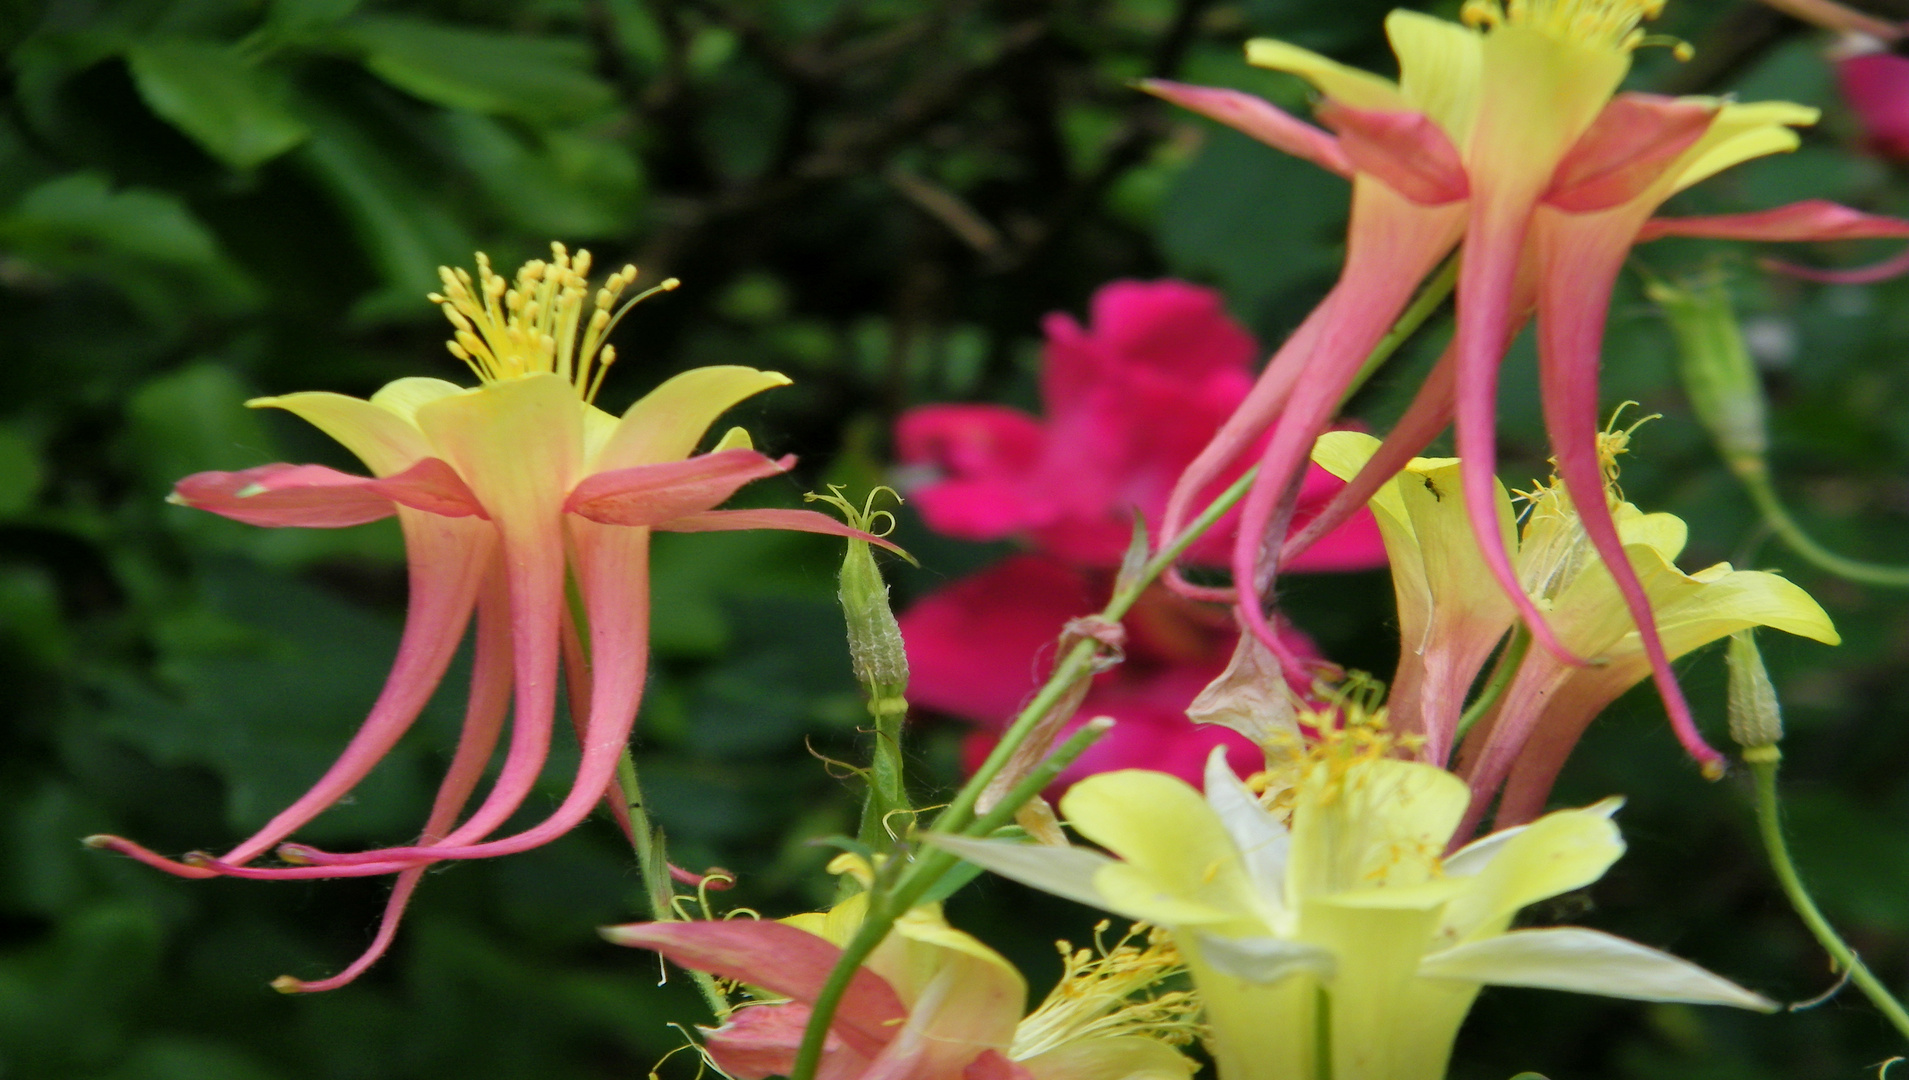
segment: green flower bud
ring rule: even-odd
[[[846,619],[851,663],[855,677],[866,688],[873,706],[900,701],[909,680],[908,663],[900,629],[889,603],[889,590],[875,561],[869,542],[850,538],[839,578],[838,596]],[[894,526],[891,512],[874,510],[872,504],[883,491],[894,497],[892,489],[878,486],[859,509],[845,499],[839,487],[831,487],[829,495],[806,494],[805,499],[824,501],[839,509],[851,527],[881,536]]]
[[[1727,709],[1730,734],[1738,744],[1749,750],[1775,747],[1783,735],[1780,703],[1754,641],[1753,630],[1743,630],[1731,635],[1727,653],[1729,675]]]
[[[1664,311],[1678,344],[1680,376],[1696,414],[1733,470],[1760,470],[1767,445],[1765,401],[1761,381],[1751,359],[1724,280],[1717,274],[1706,280],[1681,284],[1654,279],[1647,283],[1646,293]]]

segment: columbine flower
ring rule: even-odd
[[[1766,1010],[1776,1007],[1762,997],[1665,953],[1597,931],[1566,927],[1508,930],[1521,907],[1597,880],[1624,849],[1610,816],[1618,801],[1551,814],[1524,828],[1496,833],[1442,858],[1470,798],[1463,781],[1433,766],[1386,757],[1392,743],[1367,727],[1336,732],[1272,781],[1266,802],[1242,786],[1216,754],[1204,797],[1177,778],[1138,770],[1100,775],[1078,784],[1061,803],[1062,815],[1084,836],[1119,856],[965,839],[936,840],[973,862],[1038,888],[1168,929],[1206,1006],[1211,1046],[1222,1080],[1435,1080],[1441,1076],[1457,1029],[1482,985],[1538,987],[1647,1000],[1723,1004]]]
[[[432,378],[400,378],[365,400],[320,391],[257,399],[249,405],[289,410],[336,439],[365,462],[370,478],[318,466],[274,464],[234,473],[201,473],[178,482],[173,501],[263,526],[341,527],[397,515],[406,540],[411,596],[399,652],[383,691],[342,755],[313,788],[221,859],[199,854],[175,862],[115,836],[89,840],[182,876],[288,878],[402,874],[378,936],[365,956],[335,979],[309,984],[280,980],[285,990],[329,988],[351,979],[383,951],[422,868],[434,861],[501,855],[539,846],[575,826],[605,797],[632,730],[647,665],[648,602],[647,553],[649,532],[781,528],[869,537],[810,510],[713,510],[744,482],[787,471],[794,459],[771,459],[753,450],[746,432],[735,427],[708,453],[691,456],[713,420],[741,399],[789,381],[780,374],[732,366],[695,369],[665,382],[616,418],[591,403],[615,352],[604,338],[636,298],[617,306],[637,272],[626,266],[591,296],[588,254],[553,245],[553,260],[527,262],[512,283],[493,273],[480,253],[478,277],[443,269],[444,293],[432,295],[456,330],[449,349],[478,375],[475,389]],[[470,703],[456,752],[418,844],[346,855],[286,844],[278,854],[299,867],[246,866],[350,791],[401,738],[437,686],[474,610],[478,616]],[[545,764],[551,739],[560,656],[567,667],[583,753],[570,792],[542,822],[512,835],[493,835],[523,805]],[[502,768],[478,809],[459,820],[492,754],[508,710],[512,729]],[[570,621],[565,600],[566,573],[575,579],[586,626]]]
[[[1462,241],[1456,338],[1366,478],[1344,494],[1345,506],[1358,505],[1455,417],[1465,499],[1486,566],[1545,649],[1580,663],[1518,583],[1493,510],[1494,418],[1498,364],[1510,339],[1535,311],[1545,415],[1560,475],[1586,511],[1585,532],[1615,573],[1678,736],[1688,751],[1714,772],[1722,759],[1695,731],[1640,584],[1621,556],[1622,541],[1600,501],[1596,451],[1599,346],[1611,286],[1632,244],[1666,235],[1792,240],[1909,235],[1909,224],[1814,201],[1733,217],[1651,219],[1665,198],[1729,166],[1798,144],[1789,127],[1814,122],[1816,110],[1786,104],[1615,94],[1659,0],[1468,0],[1463,26],[1405,10],[1391,13],[1386,28],[1402,72],[1396,83],[1284,43],[1258,40],[1247,46],[1250,62],[1302,76],[1324,96],[1316,113],[1336,134],[1317,130],[1249,94],[1156,82],[1150,90],[1353,180],[1347,262],[1337,286],[1272,360],[1249,399],[1179,481],[1167,510],[1165,533],[1197,511],[1198,497],[1270,428],[1255,487],[1244,507],[1232,566],[1237,583],[1263,583],[1265,529],[1362,362],[1430,270]],[[1241,615],[1270,638],[1263,612],[1249,599]]]
[[[1566,647],[1596,663],[1576,667],[1541,649],[1527,649],[1494,707],[1471,733],[1459,768],[1475,794],[1466,829],[1479,820],[1492,796],[1505,785],[1498,823],[1519,824],[1539,814],[1561,764],[1594,716],[1649,673],[1650,663],[1625,598],[1589,537],[1585,520],[1564,485],[1554,481],[1526,493],[1522,532],[1512,540],[1510,502],[1501,485],[1493,488],[1496,515],[1523,595],[1543,613]],[[1443,766],[1452,750],[1465,694],[1495,645],[1515,620],[1513,608],[1482,574],[1478,549],[1464,523],[1468,517],[1457,459],[1414,459],[1374,495],[1372,505],[1388,546],[1399,606],[1402,645],[1392,713],[1397,730],[1423,737],[1423,759]],[[1623,499],[1616,486],[1616,459],[1628,446],[1629,432],[1612,430],[1599,436],[1600,500],[1614,520],[1629,567],[1650,602],[1664,650],[1672,659],[1741,629],[1764,625],[1833,645],[1840,640],[1824,610],[1796,584],[1772,573],[1735,570],[1725,562],[1688,574],[1673,565],[1688,535],[1684,522],[1671,514],[1644,513]],[[1315,458],[1337,475],[1355,475],[1379,449],[1378,440],[1358,433],[1336,432],[1320,437]]]
[[[816,1076],[821,1080],[848,1080],[877,1076],[892,1080],[1188,1080],[1196,1066],[1172,1046],[1191,1040],[1197,1008],[1185,991],[1151,992],[1150,987],[1180,970],[1177,957],[1162,939],[1139,945],[1124,942],[1097,955],[1062,948],[1068,970],[1038,1010],[1022,1019],[1027,984],[1018,970],[982,942],[947,925],[935,904],[902,915],[888,937],[856,974],[835,1015]],[[705,1030],[705,1049],[713,1062],[735,1080],[755,1080],[790,1073],[816,995],[862,918],[866,894],[857,894],[833,910],[776,922],[745,920],[640,923],[603,930],[614,943],[653,949],[676,963],[747,984],[774,996],[737,1007],[719,1028]]]

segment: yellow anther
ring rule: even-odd
[[[674,278],[617,306],[621,293],[638,276],[635,266],[625,266],[593,293],[586,275],[593,261],[587,251],[570,252],[561,244],[552,244],[552,259],[528,261],[510,282],[493,271],[487,255],[478,253],[476,281],[465,269],[439,268],[443,291],[428,294],[443,310],[456,331],[449,351],[469,365],[481,381],[489,382],[538,373],[554,373],[570,382],[585,401],[593,399],[616,352],[604,341],[626,311],[645,296],[677,287]],[[585,301],[595,301],[586,319]]]
[[[1630,51],[1642,45],[1667,43],[1668,39],[1645,35],[1639,24],[1660,16],[1665,0],[1466,0],[1459,15],[1462,22],[1473,27],[1524,26],[1559,40]]]

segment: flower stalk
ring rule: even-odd
[[[1758,831],[1778,882],[1799,917],[1834,962],[1904,1037],[1909,1039],[1909,1013],[1831,926],[1802,881],[1783,833],[1777,778],[1782,755],[1778,743],[1782,733],[1777,699],[1750,630],[1733,635],[1730,652],[1730,731],[1742,747],[1742,758],[1754,776]]]
[[[852,670],[862,688],[873,725],[874,745],[867,777],[868,789],[858,833],[859,842],[871,846],[887,846],[889,817],[912,809],[905,787],[901,749],[902,727],[907,712],[908,660],[901,633],[889,601],[889,591],[867,541],[850,538],[839,576],[838,598],[845,616]],[[869,534],[885,536],[895,525],[892,512],[874,509],[874,502],[884,491],[901,502],[892,488],[875,487],[859,508],[845,498],[840,487],[832,484],[827,495],[807,494],[804,501],[823,501],[838,510],[853,528]]]

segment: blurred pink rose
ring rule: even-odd
[[[1088,328],[1061,312],[1047,317],[1041,388],[1046,418],[995,405],[931,405],[908,411],[896,426],[900,464],[930,473],[909,495],[931,530],[965,539],[1021,538],[1033,548],[922,598],[900,617],[912,672],[909,696],[916,705],[980,725],[966,747],[973,768],[1044,679],[1062,625],[1103,607],[1131,533],[1134,509],[1157,522],[1174,481],[1251,389],[1256,342],[1226,314],[1215,291],[1179,281],[1118,281],[1095,294]],[[1097,678],[1068,730],[1098,715],[1114,716],[1119,725],[1061,776],[1057,789],[1092,773],[1136,766],[1165,771],[1200,785],[1204,758],[1222,743],[1242,773],[1261,767],[1260,751],[1229,729],[1195,725],[1184,715],[1187,704],[1226,667],[1239,634],[1227,612],[1155,589],[1128,615],[1125,661]],[[1301,558],[1296,570],[1354,570],[1385,564],[1375,522],[1363,511]],[[1303,487],[1296,522],[1303,523],[1343,484],[1316,466]],[[1231,515],[1192,548],[1192,561],[1224,564],[1233,541]],[[1319,655],[1304,634],[1281,627],[1291,650],[1302,657]],[[1309,675],[1294,672],[1295,689],[1306,690]],[[1237,472],[1216,482],[1212,495],[1236,478]]]
[[[1106,572],[1074,568],[1041,554],[1018,554],[922,598],[899,618],[911,661],[910,702],[981,726],[964,747],[967,768],[974,768],[1045,677],[1060,629],[1068,620],[1100,609],[1110,593],[1112,577]],[[1224,608],[1193,603],[1159,589],[1148,592],[1126,620],[1125,661],[1098,676],[1065,733],[1096,716],[1113,716],[1118,725],[1059,777],[1056,790],[1094,773],[1134,767],[1168,772],[1199,786],[1206,757],[1215,745],[1227,745],[1231,760],[1244,776],[1262,767],[1263,756],[1248,740],[1228,728],[1191,723],[1183,710],[1202,688],[1224,670],[1239,634]],[[1286,627],[1286,643],[1301,656],[1318,656],[1306,636]]]
[[[1115,281],[1095,293],[1089,328],[1062,312],[1048,315],[1041,381],[1045,419],[999,405],[930,405],[907,411],[897,424],[896,440],[899,463],[932,477],[909,494],[931,529],[946,535],[980,541],[1015,536],[1061,559],[1087,566],[1117,567],[1129,541],[1136,507],[1150,523],[1160,520],[1172,484],[1251,389],[1257,347],[1252,337],[1225,313],[1218,292],[1183,281]],[[1383,546],[1369,514],[1362,512],[1286,569],[1300,571],[1364,569],[1384,564]],[[1224,565],[1232,545],[1235,518],[1229,514],[1192,548],[1190,561]],[[1315,466],[1302,489],[1296,524],[1302,524],[1343,484]],[[1238,468],[1213,484],[1213,496],[1237,478]]]
[[[1871,52],[1848,56],[1838,62],[1837,73],[1843,96],[1858,120],[1866,146],[1880,156],[1900,160],[1909,159],[1909,58],[1886,52]]]

